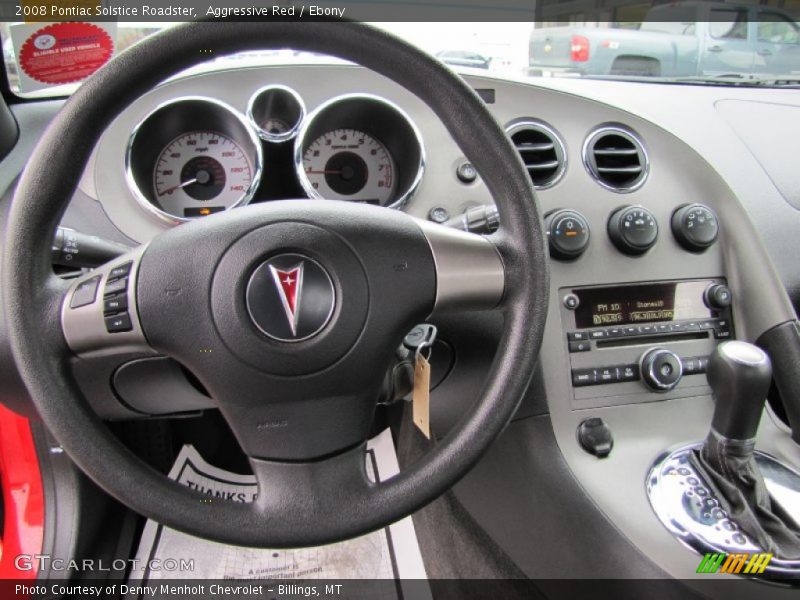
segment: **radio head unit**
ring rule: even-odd
[[[695,320],[709,319],[715,316],[712,309],[704,303],[704,292],[711,282],[705,280],[659,283],[580,288],[571,291],[578,297],[578,305],[575,311],[575,326],[579,329],[608,326],[632,325],[668,321]]]

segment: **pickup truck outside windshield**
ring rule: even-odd
[[[529,78],[548,77],[575,77],[630,80],[701,85],[744,85],[764,87],[800,86],[800,26],[788,9],[798,10],[800,0],[771,0],[769,5],[728,2],[677,2],[652,6],[632,0],[623,0],[603,14],[606,21],[586,21],[586,13],[542,11],[548,20],[530,22],[380,23],[376,25],[392,32],[436,56],[456,69],[478,69],[506,76]],[[20,84],[21,68],[13,31],[24,24],[1,22],[0,27],[4,61],[11,91],[23,97],[65,96],[75,90],[78,84],[60,85],[31,90]],[[114,53],[118,53],[147,36],[174,24],[147,22],[118,22],[113,27]],[[328,58],[293,52],[273,50],[214,60],[278,63],[317,62]],[[550,2],[556,8],[569,5]]]

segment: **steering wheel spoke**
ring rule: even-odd
[[[499,307],[503,301],[506,284],[505,268],[499,251],[489,237],[465,232],[433,223],[429,221],[417,220],[430,246],[435,263],[437,289],[434,310],[435,315],[450,311],[492,309]]]
[[[375,409],[381,378],[369,373],[362,379],[344,378],[335,372],[324,372],[296,378],[278,378],[232,363],[211,374],[203,374],[203,381],[238,440],[245,454],[252,459],[281,462],[315,461],[344,451],[361,444],[366,440]]]
[[[141,258],[146,247],[141,246],[79,278],[71,284],[64,294],[61,306],[61,326],[67,344],[75,355],[86,358],[118,353],[154,353],[145,338],[139,317],[135,284]]]

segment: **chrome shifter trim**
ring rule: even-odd
[[[701,555],[708,553],[759,553],[763,550],[732,521],[700,474],[695,469],[689,458],[692,451],[701,448],[702,444],[698,443],[669,452],[665,452],[656,459],[647,477],[647,494],[652,507],[660,521],[680,542]],[[800,516],[800,473],[772,456],[756,450],[754,456],[773,501],[778,503],[797,520]],[[800,560],[788,560],[772,557],[763,574],[749,574],[745,576],[766,578],[770,576],[800,578]]]

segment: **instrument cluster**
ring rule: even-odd
[[[424,172],[424,148],[419,130],[401,109],[382,97],[366,94],[350,94],[332,98],[307,115],[304,101],[298,93],[284,85],[270,85],[257,90],[251,97],[244,115],[228,104],[203,96],[180,97],[157,107],[135,127],[129,139],[126,157],[126,183],[143,208],[162,221],[174,224],[255,202],[302,197],[362,202],[399,209],[414,195]]]

